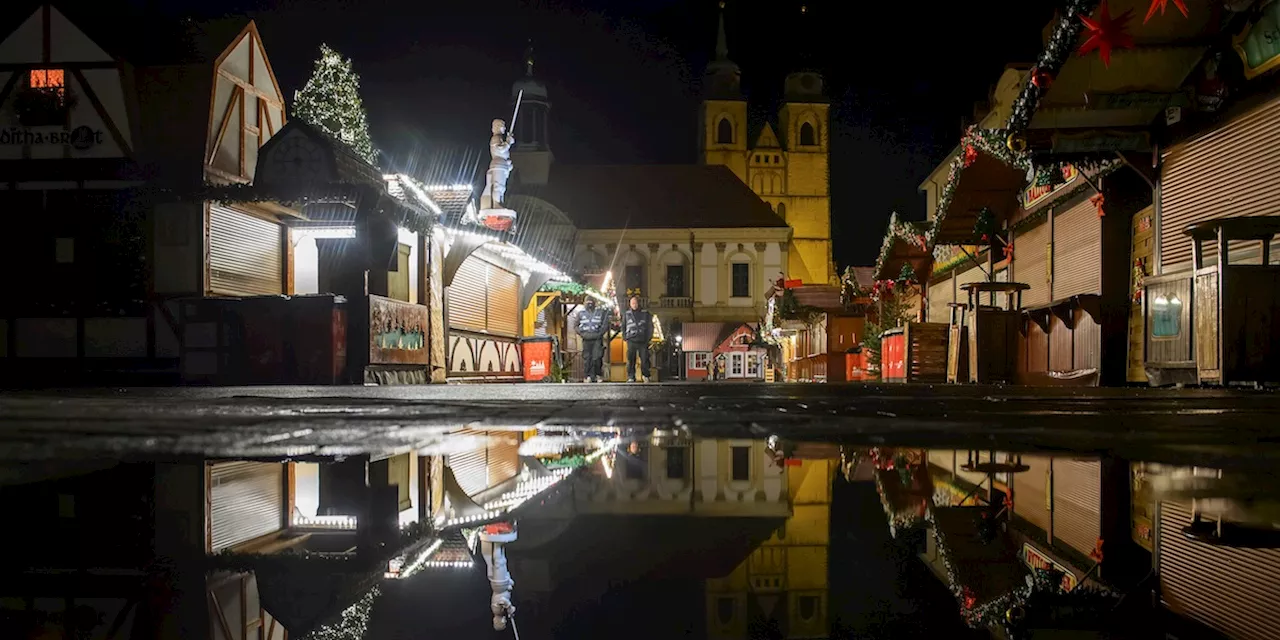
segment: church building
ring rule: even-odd
[[[837,276],[832,255],[829,174],[830,133],[829,102],[825,96],[822,75],[814,70],[798,70],[786,75],[782,100],[776,119],[753,123],[749,117],[748,101],[741,88],[741,69],[729,58],[723,10],[719,19],[715,56],[706,72],[700,118],[700,153],[703,164],[726,166],[768,204],[794,230],[786,269],[789,277],[807,284],[837,285]]]

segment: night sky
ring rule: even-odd
[[[129,0],[137,5],[181,16],[249,15],[257,20],[274,69],[289,101],[309,76],[321,41],[352,58],[360,75],[374,142],[393,166],[412,169],[428,159],[456,164],[466,173],[483,153],[491,118],[510,118],[510,84],[523,73],[522,55],[530,38],[535,46],[538,76],[547,84],[552,102],[551,140],[558,163],[691,163],[696,161],[698,84],[715,44],[717,2],[712,0],[241,0],[220,3],[191,0]],[[982,2],[838,2],[834,0],[728,0],[726,14],[730,55],[743,69],[744,85],[757,111],[774,112],[784,73],[802,64],[822,70],[833,105],[832,185],[835,256],[838,265],[873,264],[889,214],[895,210],[910,219],[924,218],[924,200],[916,186],[959,140],[962,123],[1008,63],[1034,61],[1055,3],[1048,0],[986,0]]]

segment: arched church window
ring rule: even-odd
[[[786,217],[786,207],[785,203],[778,203],[776,210],[777,214],[785,221]]]
[[[802,124],[800,131],[800,145],[805,146],[814,146],[818,145],[816,130],[812,124],[808,122]]]
[[[722,144],[733,144],[733,125],[727,117],[723,117],[719,121],[717,128],[717,143]]]

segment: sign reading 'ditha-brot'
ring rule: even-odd
[[[42,131],[28,128],[12,127],[0,129],[0,145],[13,146],[54,146],[69,145],[76,150],[86,150],[92,147],[103,143],[104,133],[86,126],[80,126],[70,130],[64,130]]]

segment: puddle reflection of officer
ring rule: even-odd
[[[618,452],[618,459],[622,464],[625,469],[625,477],[629,479],[644,479],[647,474],[647,464],[642,446],[638,440],[633,440],[627,444],[624,451]]]

